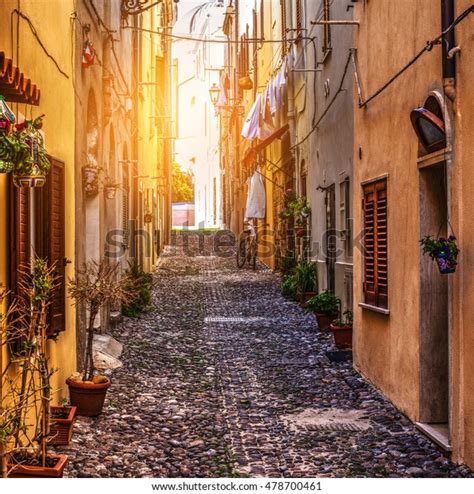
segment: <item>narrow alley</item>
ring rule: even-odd
[[[212,236],[207,234],[204,251],[167,251],[156,272],[152,308],[139,319],[128,319],[116,329],[114,336],[124,344],[123,367],[115,372],[103,414],[96,418],[78,417],[71,446],[56,449],[70,457],[65,476],[78,477],[448,477],[472,476],[467,467],[454,465],[417,431],[411,423],[353,370],[351,362],[331,363],[324,352],[334,348],[331,335],[318,331],[314,316],[279,294],[279,276],[260,266],[256,273],[248,269],[237,270],[232,252],[223,257],[211,256]]]

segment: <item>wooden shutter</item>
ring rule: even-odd
[[[302,0],[295,0],[296,6],[296,25],[297,35],[300,36],[303,28],[303,17],[302,4]]]
[[[64,190],[65,186],[64,173],[64,163],[50,156],[51,168],[45,186],[34,190],[35,200],[34,216],[35,232],[34,246],[36,254],[40,257],[47,259],[49,264],[55,266],[55,271],[58,278],[57,285],[53,293],[52,303],[50,307],[48,334],[53,335],[65,330],[65,303],[66,299],[65,258],[65,203]]]
[[[363,190],[364,196],[363,203],[364,225],[364,283],[365,303],[384,308],[388,308],[388,249],[387,226],[387,187],[386,180],[382,180],[365,186]]]
[[[18,294],[19,271],[22,266],[26,266],[30,263],[31,253],[31,235],[30,212],[30,198],[31,190],[28,188],[18,188],[13,185],[13,181],[10,181],[11,214],[10,233],[10,237],[11,241],[10,250],[11,255],[10,260],[10,274],[11,284],[10,288],[12,292]]]
[[[129,244],[130,231],[129,227],[130,209],[130,189],[129,168],[128,163],[123,163],[122,174],[123,179],[122,196],[122,219],[123,241],[125,248],[128,248]]]
[[[282,51],[282,56],[285,56],[287,53],[287,41],[286,43],[287,35],[287,15],[286,0],[280,0],[281,8],[281,29]]]

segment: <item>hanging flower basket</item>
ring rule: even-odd
[[[86,195],[90,197],[97,195],[99,192],[99,169],[97,166],[93,166],[89,164],[83,167],[83,184],[84,190]]]
[[[15,125],[16,129],[12,137],[13,141],[14,153],[12,161],[14,162],[13,177],[14,184],[18,187],[43,187],[46,181],[46,176],[50,169],[51,165],[44,147],[44,141],[40,130],[42,126],[42,121],[43,115],[32,121],[27,120],[21,124]]]
[[[448,257],[440,256],[436,258],[436,259],[440,273],[443,274],[450,274],[455,273],[457,264],[456,260],[453,259]]]
[[[451,274],[456,271],[457,259],[459,253],[459,249],[456,243],[456,237],[452,235],[447,238],[443,238],[435,239],[430,236],[426,236],[420,241],[423,249],[423,253],[428,255],[437,262],[438,267],[441,274]]]
[[[116,193],[117,187],[114,185],[106,185],[105,188],[105,192],[107,199],[113,199],[116,197]]]

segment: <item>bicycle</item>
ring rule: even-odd
[[[255,227],[251,221],[247,221],[243,224],[245,225],[244,230],[241,235],[237,251],[237,264],[238,268],[243,268],[246,262],[251,265],[253,270],[256,270],[257,258],[257,232]]]

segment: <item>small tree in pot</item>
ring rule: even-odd
[[[77,406],[77,415],[95,416],[101,413],[107,390],[110,385],[110,380],[105,376],[95,374],[93,355],[93,342],[95,322],[100,311],[107,304],[115,304],[123,302],[132,295],[132,283],[128,276],[120,277],[118,271],[119,263],[110,264],[104,260],[98,262],[91,260],[78,270],[76,277],[69,282],[69,293],[76,303],[84,303],[88,311],[88,320],[84,370],[82,375],[74,375],[67,380],[70,393],[70,401],[72,405]]]

